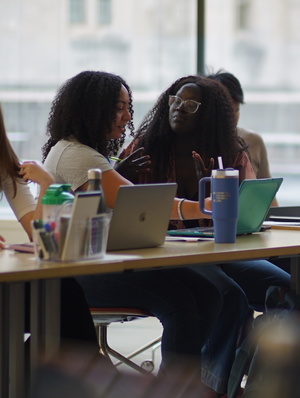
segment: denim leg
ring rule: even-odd
[[[160,372],[165,372],[173,368],[179,368],[188,360],[198,365],[200,372],[201,356],[201,350],[217,320],[222,309],[223,299],[218,289],[204,277],[187,268],[178,269],[133,272],[118,274],[82,276],[77,278],[85,293],[88,304],[92,307],[134,307],[144,309],[158,318],[163,325],[162,346],[162,361]]]
[[[266,260],[251,260],[247,261],[240,261],[221,265],[221,267],[225,273],[235,281],[244,291],[248,300],[249,304],[254,310],[262,312],[264,309],[265,297],[267,289],[271,286],[290,287],[290,275],[286,272],[270,262]]]
[[[217,286],[223,295],[223,308],[219,318],[208,339],[202,351],[202,380],[204,384],[221,394],[227,393],[227,385],[231,369],[235,356],[237,344],[241,326],[246,318],[248,309],[248,303],[244,293],[238,285],[222,271],[220,267],[216,265],[203,266],[193,267],[198,273],[207,277]]]

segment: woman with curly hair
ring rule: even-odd
[[[47,127],[49,138],[43,149],[44,165],[58,183],[70,183],[74,192],[86,190],[88,169],[97,167],[102,169],[102,186],[107,207],[113,208],[119,185],[132,185],[130,181],[121,176],[110,164],[109,156],[117,152],[124,140],[126,126],[133,133],[132,117],[133,113],[131,90],[123,78],[110,73],[93,71],[85,71],[69,79],[59,90],[53,102]],[[158,318],[163,325],[162,346],[162,361],[159,374],[164,374],[178,368],[183,370],[187,361],[195,366],[194,370],[200,383],[201,357],[201,350],[222,310],[222,296],[212,282],[191,269],[181,268],[117,274],[82,276],[77,278],[85,292],[88,304],[92,307],[133,307],[145,310]],[[202,217],[196,201],[187,201],[181,211],[186,217],[198,219]],[[179,199],[175,198],[171,217],[179,219],[178,208]],[[121,226],[126,232],[126,226]]]
[[[197,200],[199,178],[209,175],[219,156],[223,159],[224,167],[232,167],[239,170],[240,181],[246,178],[256,178],[246,151],[245,142],[237,136],[235,116],[232,101],[226,89],[219,82],[200,76],[187,76],[177,80],[161,94],[156,103],[143,120],[133,140],[120,156],[122,158],[138,148],[143,147],[145,155],[150,155],[151,171],[137,176],[134,181],[139,183],[174,182],[178,183],[177,196],[184,199]],[[226,393],[228,380],[236,349],[240,329],[247,315],[248,305],[259,311],[263,310],[266,291],[270,285],[290,287],[290,276],[268,261],[259,261],[246,261],[227,264],[192,267],[195,271],[213,281],[219,288],[223,295],[223,310],[202,352],[202,380],[211,390],[211,397],[216,397]],[[183,214],[182,220],[171,220],[171,228],[193,227],[203,223],[203,219],[190,220]]]
[[[140,176],[139,182],[153,181],[165,182],[174,178],[174,166],[176,170],[176,179],[179,184],[179,194],[182,189],[186,192],[182,197],[198,199],[198,181],[192,153],[197,152],[202,158],[202,175],[209,175],[218,157],[222,156],[224,167],[233,167],[238,168],[240,172],[240,180],[246,178],[255,178],[251,165],[249,164],[244,141],[237,136],[235,117],[233,112],[231,99],[218,83],[200,76],[192,76],[182,77],[174,82],[168,89],[163,92],[152,109],[147,114],[138,129],[132,144],[135,149],[143,145],[145,154],[151,155],[151,172]],[[131,152],[132,145],[128,147],[121,156]]]

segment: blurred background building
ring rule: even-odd
[[[3,108],[7,129],[14,147],[21,159],[41,159],[41,147],[46,142],[45,129],[50,105],[57,89],[62,82],[83,70],[102,70],[119,74],[126,80],[133,90],[135,115],[134,122],[137,126],[158,95],[172,82],[183,75],[215,71],[222,68],[234,73],[240,80],[245,92],[245,104],[241,109],[240,125],[257,131],[263,136],[268,149],[271,171],[274,176],[284,176],[284,182],[278,195],[280,205],[298,205],[300,198],[300,75],[300,31],[298,27],[300,16],[300,2],[296,0],[86,0],[0,0],[0,102]],[[7,208],[3,200],[1,204],[2,212]]]

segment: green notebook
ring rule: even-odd
[[[268,178],[264,179],[250,179],[242,181],[239,188],[239,213],[237,227],[237,235],[250,234],[260,230],[267,215],[272,202],[276,194],[282,183],[283,178]],[[213,237],[213,227],[197,227],[193,228],[172,230],[168,230],[167,234],[171,236],[192,236],[196,237],[203,236],[209,236]]]

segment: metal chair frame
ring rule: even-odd
[[[160,336],[139,348],[133,352],[126,356],[125,356],[111,348],[108,343],[108,326],[114,322],[127,322],[151,316],[153,315],[143,310],[132,308],[104,308],[90,308],[90,310],[96,329],[99,345],[99,352],[108,358],[112,361],[111,357],[113,357],[119,361],[113,364],[117,366],[124,364],[141,373],[146,373],[148,374],[154,370],[154,358],[156,349],[160,348],[161,340],[161,336]],[[131,360],[140,354],[152,348],[152,359],[144,361],[140,366]]]

